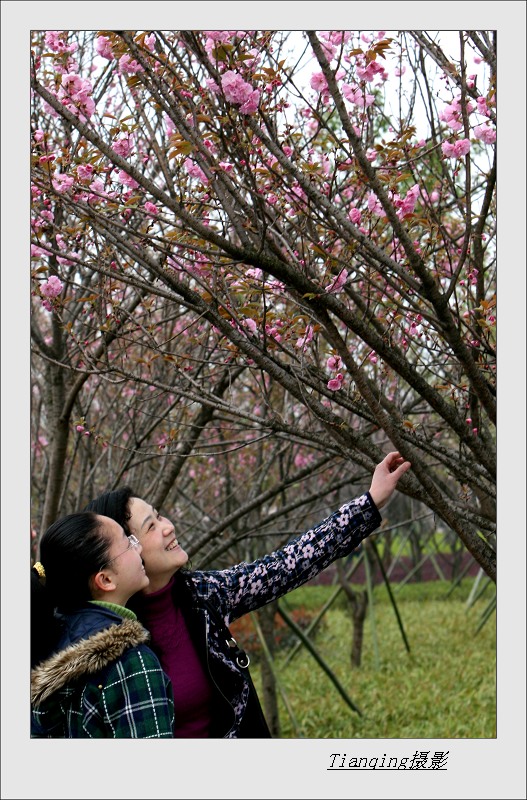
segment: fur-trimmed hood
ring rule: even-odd
[[[119,624],[112,624],[88,637],[68,646],[51,656],[31,671],[31,705],[37,707],[56,692],[72,682],[95,674],[111,663],[120,658],[127,649],[143,644],[149,640],[149,633],[137,620],[125,619]]]

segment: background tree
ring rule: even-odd
[[[93,494],[127,479],[160,504],[170,504],[192,532],[191,552],[204,564],[246,544],[259,508],[264,508],[263,529],[296,503],[295,528],[349,494],[352,480],[361,489],[387,448],[397,447],[414,465],[400,491],[429,509],[456,535],[491,579],[495,579],[495,109],[496,65],[494,32],[457,31],[455,44],[432,32],[136,31],[34,31],[32,45],[32,192],[33,270],[34,523],[37,531]]]

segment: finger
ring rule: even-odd
[[[392,473],[398,479],[405,473],[409,470],[411,466],[411,462],[407,461],[403,461]]]

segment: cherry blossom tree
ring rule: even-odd
[[[396,448],[413,463],[399,490],[430,509],[459,539],[490,578],[495,579],[496,71],[496,35],[487,31],[432,32],[270,31],[34,31],[32,39],[32,284],[34,520],[36,530],[101,491],[127,479],[160,504],[170,502],[193,534],[192,553],[205,563],[241,548],[244,556],[257,547],[250,533],[272,530],[276,520],[302,521],[350,495],[350,481],[366,489],[370,472],[388,449]]]

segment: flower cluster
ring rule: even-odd
[[[74,73],[67,73],[62,75],[61,83],[58,93],[58,97],[66,108],[81,119],[81,121],[85,121],[91,117],[95,109],[95,103],[91,95],[93,90],[91,82]]]
[[[455,158],[461,158],[467,154],[470,150],[471,146],[470,139],[464,138],[452,143],[448,142],[444,142],[441,147],[443,153],[446,157]]]
[[[373,104],[374,100],[374,96],[365,92],[357,86],[352,86],[348,84],[343,84],[341,88],[343,96],[350,102],[361,107],[367,107]]]
[[[61,294],[63,290],[63,284],[57,276],[51,275],[46,282],[41,285],[40,290],[41,295],[45,298],[43,301],[43,305],[48,311],[52,311],[53,307],[51,301]]]
[[[332,356],[334,355],[328,357],[326,364],[331,371],[337,372],[335,376],[328,381],[327,388],[331,391],[339,391],[342,387],[344,381],[344,377],[342,373],[337,371],[341,368],[341,360],[340,356]]]
[[[346,283],[348,276],[348,272],[346,269],[342,269],[339,274],[335,277],[325,289],[325,293],[336,293],[340,291]]]
[[[234,104],[239,105],[239,109],[242,114],[251,114],[256,112],[260,98],[260,91],[255,89],[248,83],[244,80],[240,74],[232,70],[227,70],[221,77],[222,88],[227,101]]]

